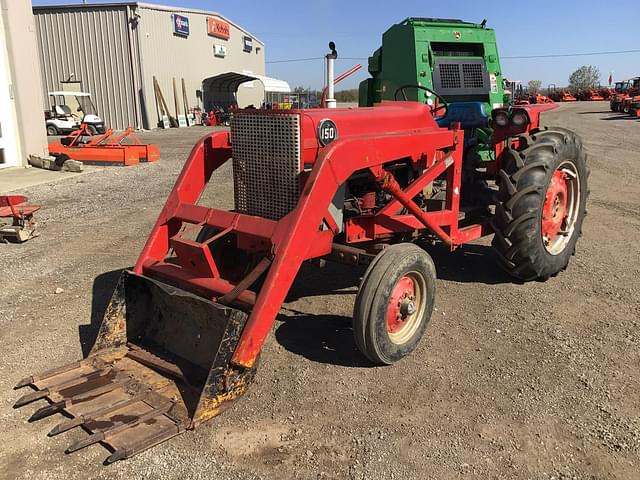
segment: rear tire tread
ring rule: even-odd
[[[493,243],[500,265],[512,275],[524,281],[537,279],[543,281],[566,269],[570,257],[575,251],[575,243],[581,235],[582,224],[586,213],[586,203],[589,192],[587,182],[590,173],[581,140],[575,133],[561,127],[553,127],[548,129],[536,131],[528,135],[520,137],[520,150],[510,149],[503,154],[503,168],[499,171],[498,180],[500,201],[496,206],[495,216],[492,225],[495,232]],[[540,219],[550,177],[559,165],[570,159],[578,171],[580,179],[580,202],[573,237],[562,252],[554,256],[547,252],[542,242]]]

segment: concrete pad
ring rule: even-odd
[[[54,171],[31,167],[27,168],[19,167],[13,167],[0,170],[0,194],[5,194],[9,192],[42,184],[61,181],[70,178],[87,173],[92,170],[86,168],[82,173],[76,173],[60,171]]]

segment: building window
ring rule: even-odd
[[[248,36],[244,36],[243,39],[243,51],[247,52],[251,52],[253,49],[253,45],[252,38]]]

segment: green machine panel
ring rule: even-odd
[[[487,28],[482,24],[476,24],[455,20],[423,18],[409,18],[391,27],[382,35],[382,47],[375,51],[368,61],[368,67],[371,77],[360,84],[359,99],[360,106],[370,106],[385,100],[395,100],[394,95],[400,87],[408,85],[421,85],[435,91],[450,103],[461,102],[481,102],[485,104],[487,113],[505,103],[505,92],[494,30]],[[424,91],[409,88],[405,92],[408,100],[425,102],[427,98]]]

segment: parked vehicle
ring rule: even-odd
[[[87,125],[87,130],[91,135],[102,134],[106,132],[104,122],[98,114],[95,106],[91,99],[91,94],[86,92],[64,91],[52,91],[47,93],[52,101],[50,110],[45,111],[45,117],[47,132],[47,136],[68,134],[75,130],[82,124]],[[76,111],[72,111],[71,107],[67,105],[65,99],[67,97],[75,97],[78,104]]]
[[[481,24],[450,20],[410,18],[390,28],[368,64],[372,77],[360,84],[360,107],[278,111],[251,109],[234,110],[229,129],[212,130],[195,145],[133,269],[122,272],[88,358],[21,380],[15,388],[29,387],[32,391],[16,401],[16,408],[44,398],[50,402],[31,415],[31,421],[62,412],[68,417],[50,431],[51,437],[81,426],[90,436],[74,436],[68,454],[99,442],[111,449],[107,464],[130,457],[214,418],[247,390],[255,374],[263,345],[304,260],[334,261],[353,266],[367,266],[356,297],[352,322],[355,344],[373,365],[392,365],[416,349],[430,321],[436,294],[436,269],[427,247],[435,243],[451,250],[491,234],[498,263],[516,279],[544,281],[566,269],[580,236],[588,197],[588,162],[579,136],[563,127],[541,128],[540,114],[557,106],[553,104],[511,106],[505,93],[494,31]],[[211,208],[200,198],[205,188],[216,188],[225,162],[234,178],[234,210]]]

